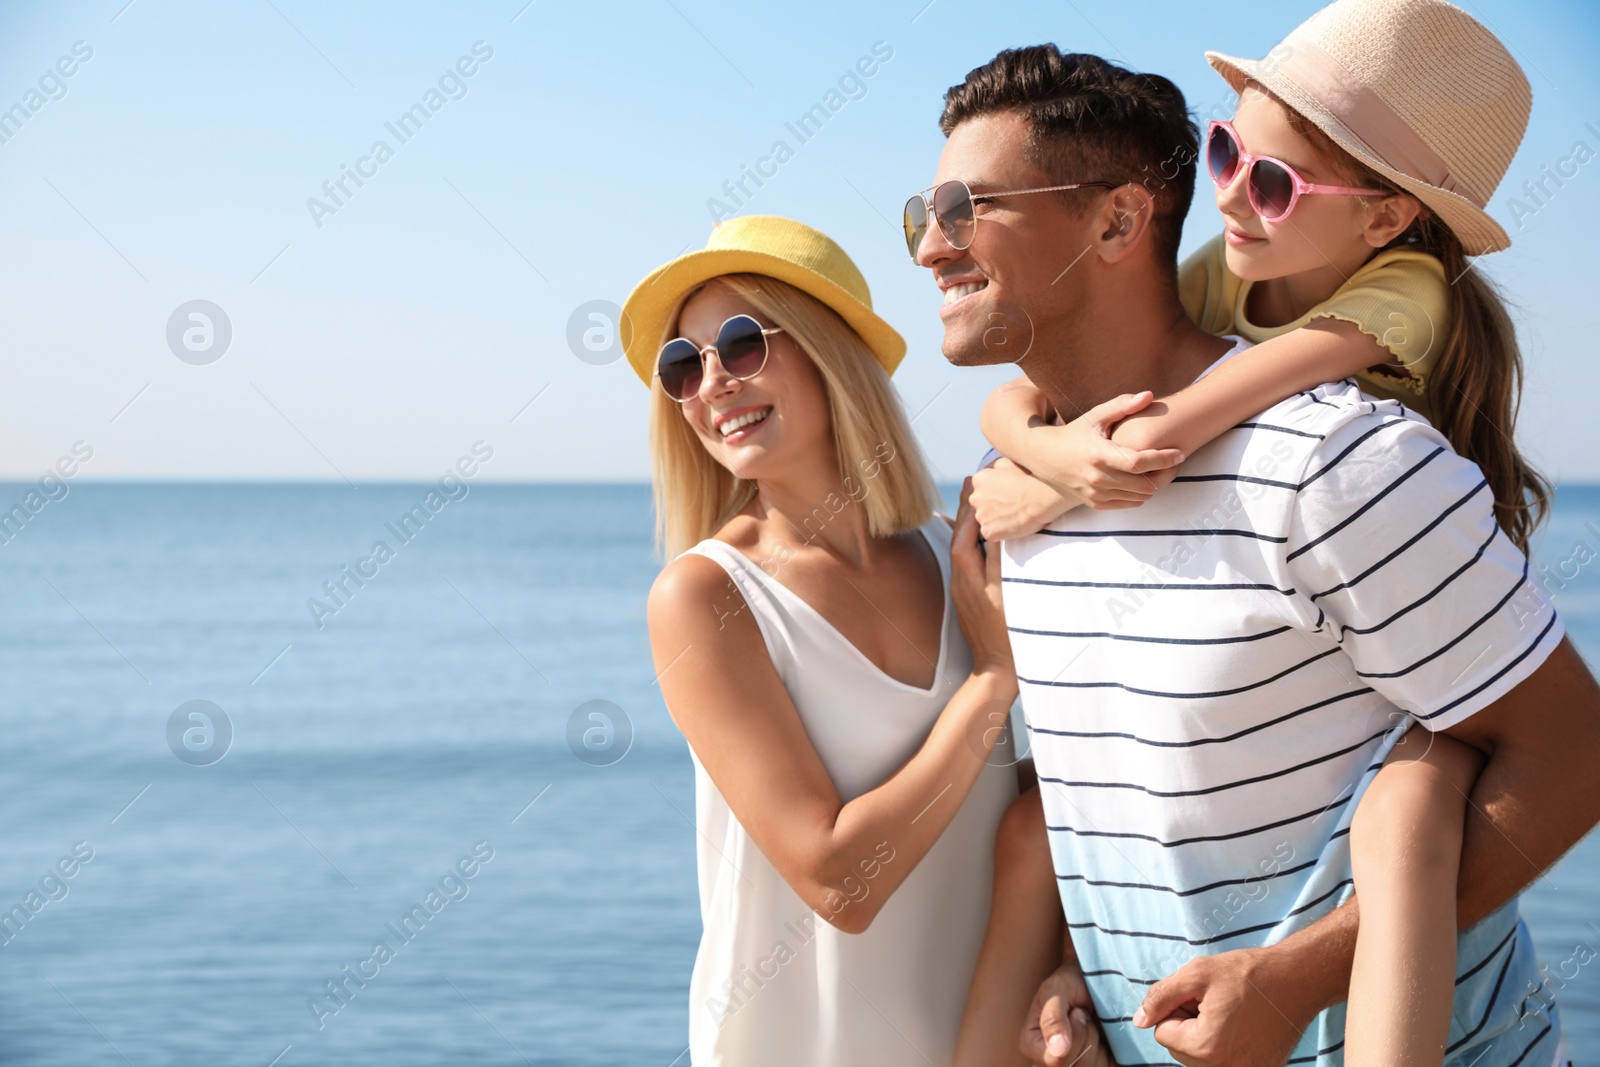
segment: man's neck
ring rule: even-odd
[[[1106,315],[1093,322],[1075,324],[1071,335],[1054,341],[1040,337],[1022,367],[1066,422],[1094,407],[1121,394],[1152,390],[1157,397],[1169,395],[1189,385],[1230,348],[1232,343],[1198,329],[1174,298],[1150,309],[1147,313]]]

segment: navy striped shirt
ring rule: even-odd
[[[1435,730],[1460,722],[1525,679],[1561,640],[1563,627],[1521,554],[1495,523],[1491,493],[1477,467],[1453,453],[1439,432],[1394,401],[1372,401],[1347,380],[1298,395],[1223,435],[1189,459],[1178,479],[1138,510],[1073,510],[1036,535],[1003,543],[1005,605],[1065,914],[1113,1053],[1123,1066],[1174,1062],[1152,1035],[1129,1022],[1149,986],[1195,956],[1273,943],[1325,915],[1352,893],[1347,834],[1357,801],[1398,737],[1417,721]],[[1560,1031],[1542,997],[1530,939],[1513,901],[1462,936],[1448,1064],[1503,1067],[1549,1063]],[[1343,1006],[1324,1012],[1301,1039],[1289,1063],[1342,1064]]]

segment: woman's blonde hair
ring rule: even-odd
[[[685,295],[669,319],[661,343],[676,335],[678,316],[688,299],[707,285],[722,284],[796,343],[820,372],[829,405],[831,430],[839,462],[840,489],[818,504],[813,513],[823,522],[852,503],[864,505],[870,534],[885,538],[928,522],[939,497],[889,377],[860,336],[832,309],[796,287],[763,275],[738,273],[719,276]],[[657,544],[668,560],[717,532],[756,496],[757,483],[737,477],[710,455],[676,403],[653,384],[650,420]]]
[[[1410,227],[1385,247],[1425,252],[1437,258],[1450,279],[1450,325],[1427,388],[1434,424],[1459,454],[1477,464],[1493,494],[1497,523],[1525,555],[1529,553],[1532,535],[1547,516],[1552,495],[1551,484],[1519,450],[1514,437],[1524,371],[1515,329],[1502,297],[1492,282],[1471,266],[1460,240],[1442,220],[1424,208]],[[1253,79],[1246,84],[1282,106],[1293,131],[1308,139],[1350,184],[1399,194],[1407,192],[1339,147],[1325,132]]]

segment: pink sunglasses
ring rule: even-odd
[[[1395,194],[1389,191],[1310,183],[1304,180],[1289,164],[1272,157],[1252,155],[1245,151],[1231,122],[1214,120],[1209,124],[1207,142],[1207,166],[1212,179],[1219,188],[1229,188],[1242,172],[1247,174],[1247,196],[1252,207],[1265,222],[1281,222],[1289,216],[1303,195],[1320,194],[1387,197]]]

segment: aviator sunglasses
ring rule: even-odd
[[[975,201],[985,201],[1010,196],[1093,187],[1116,188],[1121,182],[1097,181],[1006,191],[981,193],[975,197],[965,182],[953,179],[909,198],[904,207],[903,226],[911,258],[915,262],[931,221],[937,225],[948,244],[957,251],[963,251],[971,245],[976,228]]]
[[[1283,221],[1292,213],[1301,196],[1310,194],[1368,196],[1391,196],[1389,191],[1310,183],[1304,180],[1289,164],[1272,157],[1252,155],[1245,151],[1231,122],[1214,120],[1209,124],[1206,154],[1208,170],[1217,187],[1226,189],[1234,183],[1242,172],[1246,174],[1246,190],[1250,205],[1264,221],[1274,223]]]
[[[765,328],[747,313],[729,317],[719,328],[715,342],[702,348],[685,338],[674,338],[662,346],[657,360],[657,376],[666,395],[680,404],[698,392],[704,379],[704,353],[714,351],[724,370],[731,376],[742,381],[758,375],[764,367],[769,351],[767,335],[784,331],[779,327]]]

